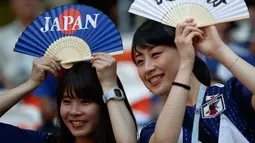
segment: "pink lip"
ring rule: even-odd
[[[71,123],[72,127],[78,129],[76,128],[80,128],[84,126],[84,124],[82,125],[75,125]]]
[[[151,85],[155,87],[160,83],[161,79],[155,82],[150,82]]]
[[[71,126],[76,129],[84,127],[87,122],[85,122],[82,124],[73,124],[71,120],[70,122]]]

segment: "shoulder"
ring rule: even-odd
[[[30,130],[22,129],[18,127],[12,125],[1,123],[0,124],[0,134],[1,142],[16,143],[16,142],[23,143],[33,143],[35,142],[40,143],[44,143],[49,137],[50,139],[51,134],[43,132]],[[14,136],[16,137],[13,137]]]

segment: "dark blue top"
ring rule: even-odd
[[[50,133],[46,133],[38,131],[28,130],[23,129],[10,125],[2,123],[0,123],[0,142],[3,143],[48,143],[48,141],[51,135]]]
[[[252,93],[246,88],[235,78],[231,78],[224,86],[215,85],[208,88],[208,90],[206,91],[203,103],[204,105],[205,101],[205,97],[218,94],[218,93],[223,95],[226,108],[224,112],[223,112],[236,127],[246,138],[250,143],[255,143],[255,112],[252,107],[251,103]],[[200,116],[199,139],[200,141],[208,143],[218,143],[220,116],[219,114],[217,117],[204,119]],[[191,107],[186,107],[186,110],[183,125],[183,143],[190,143],[191,141],[193,122],[195,110],[195,106]],[[140,143],[148,143],[151,136],[154,133],[156,122],[152,122],[144,127],[141,132],[140,137]],[[168,130],[171,131],[171,129]]]

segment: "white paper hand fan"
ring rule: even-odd
[[[188,18],[194,18],[196,24],[199,27],[207,26],[216,24],[221,23],[233,21],[242,19],[249,18],[249,13],[246,4],[243,0],[135,0],[131,6],[129,12],[149,19],[160,22],[167,25],[174,27],[179,23],[183,22]]]
[[[66,5],[54,8],[49,11],[44,13],[31,23],[22,34],[17,42],[15,46],[14,51],[29,55],[38,57],[47,56],[54,56],[58,57],[62,59],[61,63],[64,68],[69,68],[73,65],[69,63],[80,61],[87,60],[91,59],[91,54],[98,52],[105,52],[114,55],[123,53],[122,39],[121,38],[119,32],[113,22],[104,14],[100,11],[91,7],[83,5]]]

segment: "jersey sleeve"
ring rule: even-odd
[[[235,78],[231,78],[226,84],[227,92],[231,92],[229,93],[232,94],[232,98],[235,100],[239,107],[248,109],[252,109],[252,103],[251,105],[252,97],[253,95],[251,91],[250,91],[239,81]]]
[[[38,131],[29,130],[18,128],[20,127],[13,126],[8,124],[0,123],[0,142],[3,143],[44,143],[47,141],[51,134],[50,133],[46,133]]]
[[[232,97],[236,104],[239,108],[240,113],[244,118],[247,122],[248,126],[247,130],[251,130],[255,131],[255,121],[254,123],[255,117],[255,112],[252,106],[252,96],[253,96],[252,92],[247,89],[242,83],[235,78],[231,78],[227,83],[228,93],[229,91],[232,95]]]

